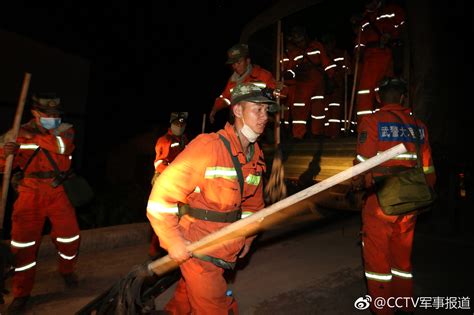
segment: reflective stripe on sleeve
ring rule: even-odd
[[[165,213],[166,214],[178,214],[178,210],[177,203],[170,207],[167,207],[160,203],[155,201],[149,200],[147,204],[147,212],[154,216]]]
[[[60,154],[64,154],[64,151],[65,153],[66,148],[65,144],[63,140],[60,136],[56,136],[56,140],[58,145],[58,153]]]

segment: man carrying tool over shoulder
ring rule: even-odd
[[[226,281],[223,276],[224,268],[231,267],[237,259],[246,256],[255,237],[239,237],[226,242],[211,252],[209,256],[199,255],[199,259],[186,249],[186,245],[225,227],[234,222],[264,208],[263,189],[263,174],[265,167],[263,152],[256,141],[263,132],[268,120],[268,112],[278,111],[278,106],[268,93],[251,83],[246,83],[235,86],[231,96],[231,108],[236,121],[232,124],[228,123],[216,133],[202,134],[195,138],[163,172],[157,179],[153,187],[147,206],[147,215],[162,247],[168,250],[170,258],[180,264],[182,278],[178,283],[174,296],[164,309],[172,314],[237,314],[237,303],[233,298],[226,295],[227,288]],[[188,204],[186,211],[178,210],[178,203]]]
[[[36,269],[36,259],[42,236],[42,230],[47,217],[51,223],[51,239],[57,249],[58,257],[58,269],[67,287],[77,287],[78,279],[74,272],[80,241],[80,232],[74,208],[64,190],[62,183],[63,179],[56,175],[51,161],[55,162],[61,172],[69,172],[71,165],[71,155],[75,147],[74,142],[75,131],[72,125],[61,122],[61,116],[63,112],[60,100],[54,93],[33,95],[31,112],[33,117],[29,122],[21,126],[17,139],[9,139],[8,133],[0,139],[0,159],[0,169],[3,169],[6,157],[11,154],[15,154],[14,165],[21,168],[23,175],[18,184],[18,196],[13,206],[11,240],[10,244],[15,266],[12,284],[13,301],[7,309],[7,314],[15,314],[25,309],[33,287]]]

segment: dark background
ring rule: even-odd
[[[0,12],[0,27],[89,60],[91,64],[88,96],[85,117],[84,157],[80,170],[96,188],[98,200],[87,209],[78,209],[82,227],[90,227],[144,220],[145,207],[150,187],[149,182],[152,172],[154,141],[167,130],[170,111],[189,111],[188,131],[192,138],[201,131],[203,113],[209,112],[215,99],[223,89],[232,71],[225,63],[227,49],[239,41],[242,28],[253,18],[276,2],[275,0],[214,1],[166,1],[141,2],[123,1],[68,4],[61,2],[30,4],[19,2],[4,7]],[[434,95],[436,107],[430,108],[429,126],[436,140],[433,144],[441,167],[447,167],[449,174],[471,168],[471,159],[465,154],[466,138],[462,135],[470,135],[468,117],[462,110],[469,101],[463,97],[470,88],[468,75],[472,67],[465,45],[472,37],[472,9],[468,9],[466,1],[457,0],[435,5],[428,1],[415,1],[423,7],[416,11],[429,17],[429,37],[435,37],[435,44],[429,53],[434,56],[435,86],[440,95]],[[313,9],[286,17],[283,22],[283,31],[287,32],[292,25],[305,24],[311,37],[319,37],[328,31],[336,34],[340,45],[352,53],[353,36],[349,21],[350,15],[362,12],[365,1],[328,1],[323,2]],[[250,39],[251,57],[254,62],[270,69],[274,63],[272,57],[274,25]],[[218,113],[216,125],[206,124],[206,132],[214,131],[223,126],[227,116],[226,110]],[[118,176],[132,169],[133,179]],[[128,145],[136,140],[140,138],[144,145]],[[416,15],[412,17],[412,27],[418,27]]]

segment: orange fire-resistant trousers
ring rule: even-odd
[[[324,97],[324,83],[320,80],[315,79],[307,82],[296,82],[294,101],[290,106],[292,121],[292,127],[293,137],[301,139],[305,136],[308,128],[313,135],[322,135],[324,131],[325,110],[324,112],[325,104],[324,99],[319,97]],[[310,127],[307,128],[306,123],[310,115]]]
[[[191,258],[180,266],[182,277],[178,283],[173,297],[164,308],[173,315],[193,314],[194,315],[217,315],[238,314],[238,309],[236,300],[232,297],[226,295],[227,288],[227,284],[223,274],[224,270],[209,262],[199,260],[195,258]]]
[[[36,262],[37,252],[41,242],[43,228],[46,218],[49,218],[52,227],[50,236],[52,241],[56,247],[58,252],[58,270],[60,274],[65,274],[73,272],[77,257],[80,239],[65,243],[57,241],[57,238],[70,238],[79,235],[79,228],[74,209],[64,191],[60,191],[52,193],[49,191],[43,193],[35,192],[21,191],[17,199],[14,204],[14,208],[12,216],[12,231],[11,236],[12,240],[22,243],[30,243],[35,242],[33,246],[24,247],[24,248],[12,246],[11,248],[15,258],[15,268],[29,265]],[[36,270],[36,265],[23,271],[18,271],[13,275],[12,284],[12,292],[14,297],[20,297],[29,295],[33,287]],[[59,252],[68,257],[75,257],[72,259],[66,259],[60,256]]]
[[[388,275],[392,274],[394,269],[410,272],[412,271],[411,258],[414,231],[416,222],[416,215],[407,220],[400,216],[396,219],[390,220],[385,220],[380,211],[376,196],[373,194],[368,197],[362,213],[362,219],[363,223],[362,230],[364,269],[370,272],[384,275]],[[368,293],[374,299],[377,297],[382,297],[386,300],[390,297],[413,297],[413,283],[412,278],[403,278],[393,275],[391,281],[378,281],[367,279]],[[381,310],[375,309],[372,304],[372,310],[377,314],[393,314],[395,309],[387,307]],[[413,311],[413,306],[403,309],[409,311]]]
[[[365,111],[372,111],[376,109],[376,102],[374,90],[380,81],[385,76],[393,76],[393,62],[392,53],[390,48],[368,48],[364,51],[359,82],[357,92],[356,111],[358,126],[363,115],[357,115],[358,112]],[[367,93],[360,94],[359,91],[370,91]]]

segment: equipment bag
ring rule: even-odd
[[[376,195],[380,206],[383,212],[387,215],[401,215],[427,207],[433,203],[436,197],[434,192],[427,183],[421,162],[420,137],[418,127],[415,120],[415,124],[414,133],[417,152],[417,164],[415,167],[385,176],[380,176],[374,177],[374,183]],[[391,113],[395,116],[402,122],[399,116],[391,111]]]
[[[71,203],[74,207],[78,207],[83,205],[91,201],[94,196],[94,192],[88,182],[82,176],[78,175],[71,170],[67,172],[61,172],[58,167],[56,163],[48,151],[43,149],[43,151],[54,169],[56,176],[52,183],[53,187],[57,187],[58,185],[62,184],[67,195]]]
[[[431,205],[435,198],[434,193],[430,187],[426,182],[425,175],[422,167],[415,167],[389,176],[382,176],[374,178],[375,189],[379,204],[383,212],[388,215],[402,215]]]

